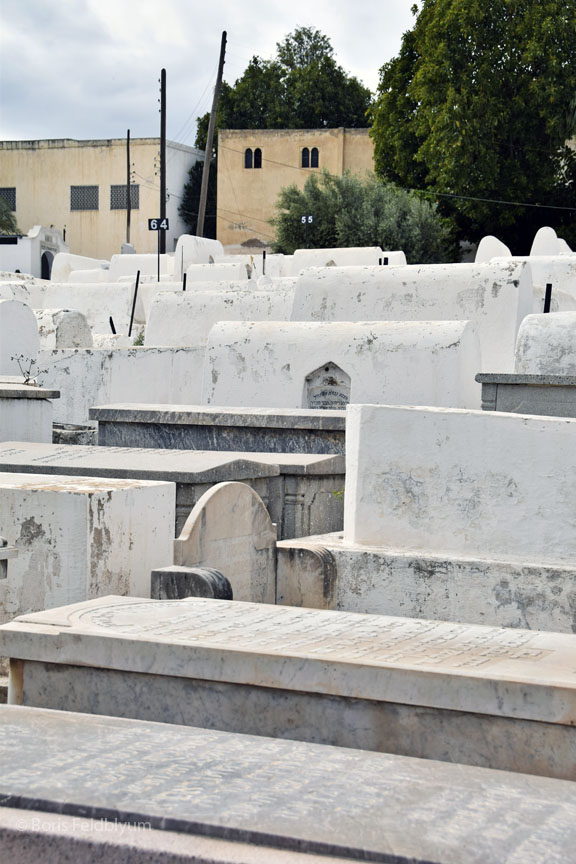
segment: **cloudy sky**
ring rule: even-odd
[[[377,87],[379,66],[398,53],[403,32],[413,25],[410,0],[243,0],[55,0],[0,0],[0,139],[7,140],[55,138],[123,138],[130,127],[132,137],[158,136],[159,132],[158,78],[162,67],[167,69],[167,138],[193,145],[197,116],[209,111],[216,74],[222,29],[229,33],[224,79],[231,83],[240,77],[253,55],[272,59],[277,43],[297,27],[312,26],[330,37],[339,64],[373,90]]]

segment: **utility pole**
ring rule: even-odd
[[[219,97],[221,89],[227,34],[224,30],[222,34],[220,54],[218,71],[209,123],[205,153],[200,197],[196,232],[197,236],[204,236],[204,226],[209,176],[214,130]]]
[[[160,155],[160,221],[166,218],[166,70],[162,68],[160,83]],[[165,255],[166,249],[166,232],[162,230],[159,237],[160,245],[160,253]]]
[[[127,198],[126,207],[126,243],[130,244],[131,212],[131,190],[130,186],[131,182],[130,157],[130,131],[128,128],[127,133],[126,148],[127,164],[126,187],[126,194]]]

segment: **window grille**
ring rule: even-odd
[[[113,210],[120,209],[124,210],[127,209],[126,184],[122,184],[120,185],[111,185],[110,190],[110,209]],[[130,184],[130,199],[131,209],[139,209],[139,184]]]
[[[16,187],[6,187],[4,188],[0,188],[0,197],[2,197],[8,205],[10,210],[15,213],[16,209]]]
[[[86,211],[99,209],[99,186],[70,186],[70,207],[71,211]]]

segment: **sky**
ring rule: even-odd
[[[161,67],[167,70],[167,138],[193,146],[196,132],[196,118],[210,109],[217,70],[222,30],[228,31],[224,80],[231,84],[241,76],[254,54],[269,60],[276,54],[276,44],[298,27],[306,26],[318,29],[330,39],[338,63],[373,91],[377,88],[379,68],[399,52],[402,35],[415,21],[410,10],[415,0],[211,0],[54,0],[0,0],[0,140],[32,140],[52,138],[101,139],[125,137],[128,128],[132,137],[157,137],[159,133],[159,80]]]

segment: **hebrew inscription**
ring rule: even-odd
[[[530,645],[535,637],[531,633],[479,626],[410,619],[400,619],[342,613],[334,614],[284,607],[261,608],[250,604],[237,604],[220,601],[216,609],[213,603],[196,599],[192,601],[123,604],[85,612],[80,615],[81,622],[95,628],[114,629],[118,634],[155,640],[219,646],[239,650],[261,651],[266,653],[323,657],[344,662],[362,660],[377,664],[413,665],[423,667],[473,668],[500,661],[538,661],[551,652]]]
[[[343,409],[350,401],[351,378],[348,374],[333,362],[328,362],[306,376],[305,383],[304,407],[312,409]]]

